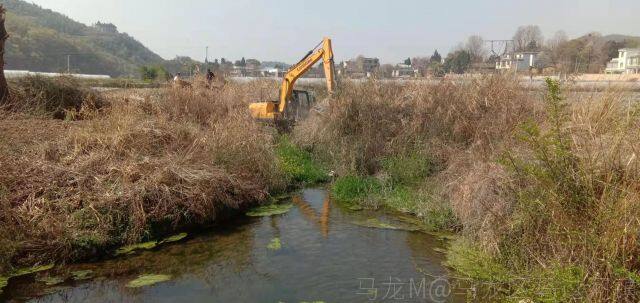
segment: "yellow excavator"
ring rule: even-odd
[[[271,101],[255,103],[250,104],[249,108],[252,116],[260,121],[274,123],[278,126],[288,128],[298,120],[305,117],[314,102],[314,96],[307,91],[301,90],[294,90],[294,85],[296,81],[322,59],[328,91],[330,94],[334,92],[335,86],[335,76],[334,57],[331,40],[325,37],[322,42],[308,52],[306,56],[290,68],[284,77],[282,83],[280,90],[279,100],[275,102]]]

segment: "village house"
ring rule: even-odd
[[[618,58],[613,58],[607,65],[605,72],[607,74],[640,74],[640,48],[624,48],[619,50],[619,54]]]
[[[345,76],[351,78],[361,78],[370,77],[379,71],[380,63],[378,58],[371,58],[360,56],[355,59],[343,62],[336,67],[338,75]]]
[[[537,61],[539,53],[539,52],[527,51],[523,52],[508,53],[500,57],[500,60],[496,61],[495,70],[507,70],[524,71],[528,71],[532,68],[536,66]]]
[[[111,23],[104,23],[98,22],[93,25],[93,26],[95,29],[102,33],[115,34],[119,33],[118,32],[117,26]]]
[[[397,64],[394,68],[391,76],[394,78],[410,78],[419,77],[421,72],[417,69],[416,69],[409,65],[403,64]]]

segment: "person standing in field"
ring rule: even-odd
[[[173,80],[174,82],[178,82],[179,81],[181,77],[181,73],[177,73]]]
[[[213,72],[209,69],[207,69],[207,72],[206,77],[208,85],[211,85],[213,81],[215,76]]]

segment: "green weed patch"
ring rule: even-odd
[[[371,196],[381,196],[383,186],[378,180],[372,177],[350,176],[345,176],[337,179],[333,184],[331,191],[336,200],[344,202],[357,202]]]
[[[295,182],[301,182],[311,184],[326,182],[329,178],[327,173],[319,164],[315,162],[310,153],[298,147],[289,141],[288,137],[282,137],[276,147],[277,156],[280,169],[292,180]]]

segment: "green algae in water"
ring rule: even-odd
[[[281,249],[282,247],[280,238],[273,238],[269,244],[268,244],[267,248],[271,250],[276,250],[276,251]]]
[[[186,233],[179,233],[181,234],[174,235],[166,238],[159,242],[157,241],[152,241],[141,243],[130,245],[123,246],[117,249],[114,256],[126,255],[131,254],[138,250],[149,250],[154,248],[159,245],[169,243],[177,242],[187,237],[189,235]]]
[[[132,288],[136,288],[153,285],[159,283],[168,281],[171,279],[171,275],[156,274],[144,274],[146,275],[141,275],[136,279],[129,282],[126,286],[127,287]]]
[[[398,226],[383,222],[375,218],[370,218],[363,222],[354,222],[354,224],[362,227],[393,230],[416,231],[420,230],[418,229],[420,228],[409,226]]]
[[[418,229],[422,230],[423,231],[428,232],[429,230],[428,226],[425,224],[424,220],[414,216],[410,216],[403,214],[404,215],[397,216],[398,220],[399,220],[404,223],[409,225],[414,226]]]
[[[254,217],[261,217],[279,215],[284,214],[288,212],[293,208],[293,204],[274,204],[257,207],[246,213],[247,216]]]
[[[338,204],[351,211],[361,211],[365,209],[364,207],[355,202],[343,201],[338,201]]]
[[[77,271],[71,272],[72,275],[74,280],[77,281],[91,279],[93,276],[93,271],[91,270],[80,270],[82,271]]]
[[[48,276],[44,277],[38,277],[36,280],[36,281],[44,283],[48,286],[52,286],[60,284],[64,282],[66,280],[65,279],[59,276]]]
[[[293,193],[286,193],[278,195],[275,196],[271,196],[270,199],[273,203],[276,203],[290,198],[295,194]]]
[[[54,264],[46,264],[48,265],[36,266],[28,268],[23,268],[16,271],[11,274],[10,273],[10,277],[17,277],[27,275],[34,273],[48,270],[54,267]]]
[[[174,235],[166,238],[159,242],[159,244],[171,243],[180,241],[187,237],[189,235],[186,233],[179,233],[181,234]]]
[[[155,241],[151,241],[149,242],[141,243],[137,244],[129,245],[118,248],[115,253],[115,256],[130,254],[136,251],[137,250],[147,250],[152,249],[156,247],[158,243]]]

